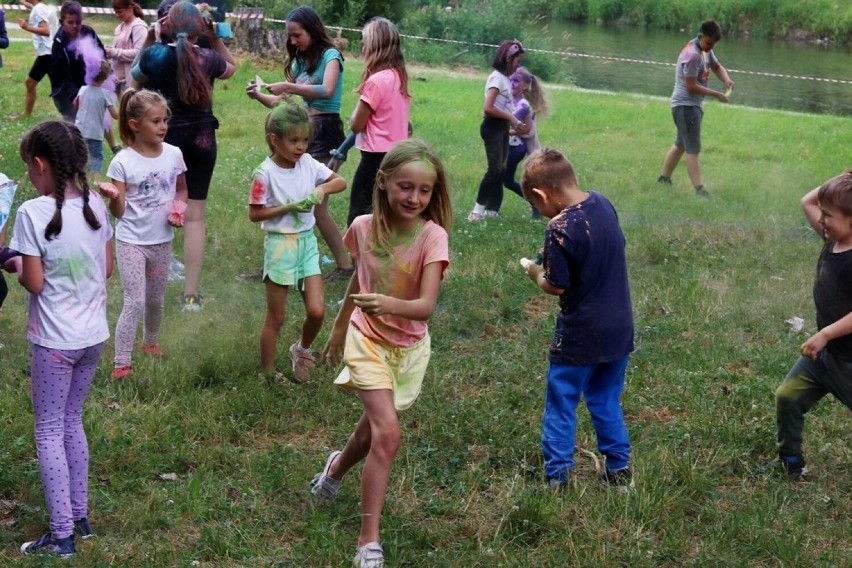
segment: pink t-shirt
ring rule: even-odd
[[[372,215],[364,215],[356,218],[347,231],[343,240],[356,262],[361,293],[378,293],[405,300],[417,299],[420,294],[420,279],[425,266],[435,261],[442,264],[441,279],[449,263],[448,234],[442,227],[431,221],[426,221],[411,243],[404,244],[396,248],[391,255],[376,255],[369,237]],[[395,347],[409,347],[425,337],[428,327],[426,321],[416,321],[394,315],[377,316],[364,313],[361,309],[356,307],[351,319],[352,324],[368,338]]]
[[[401,81],[398,72],[392,69],[386,69],[373,74],[365,82],[361,90],[360,99],[370,106],[372,112],[364,130],[357,134],[355,145],[358,149],[369,152],[387,152],[399,141],[407,139],[410,107],[410,98],[400,94]]]

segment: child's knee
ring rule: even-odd
[[[324,304],[321,302],[315,304],[306,306],[306,319],[313,323],[317,323],[321,324],[324,320],[325,308]]]
[[[777,388],[775,394],[776,408],[781,409],[791,408],[796,405],[797,401],[796,391],[791,382],[789,381],[785,381]]]
[[[275,311],[268,311],[266,318],[266,325],[272,328],[276,331],[280,331],[284,324],[286,320],[286,310]]]

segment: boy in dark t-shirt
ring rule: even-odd
[[[546,397],[542,431],[542,444],[548,488],[557,489],[566,484],[574,464],[576,408],[582,395],[591,415],[600,451],[606,458],[606,468],[600,480],[613,485],[632,486],[632,476],[629,469],[630,445],[620,401],[629,354],[633,349],[633,320],[625,255],[625,240],[612,204],[601,193],[581,191],[571,163],[557,150],[543,149],[531,155],[525,166],[522,182],[523,196],[544,215],[551,218],[547,227],[541,265],[525,262],[525,274],[547,293],[559,296],[560,311],[549,353]]]
[[[819,258],[813,288],[818,332],[809,338],[800,348],[801,355],[776,392],[776,414],[778,449],[781,465],[791,480],[796,481],[807,478],[809,473],[802,455],[802,435],[804,427],[804,414],[829,392],[852,411],[852,170],[848,170],[807,193],[800,201],[805,215],[815,231],[826,241]]]

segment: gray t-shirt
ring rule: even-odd
[[[77,94],[79,106],[75,122],[84,139],[103,140],[104,134],[104,119],[107,108],[116,105],[116,98],[115,94],[102,87],[92,86],[82,86]]]
[[[716,65],[718,61],[713,51],[704,52],[699,49],[697,38],[691,40],[684,46],[677,59],[674,88],[671,99],[671,106],[693,106],[702,107],[704,95],[692,94],[687,91],[686,84],[686,77],[695,77],[700,85],[707,87],[711,68]]]

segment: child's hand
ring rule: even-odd
[[[333,156],[329,161],[327,165],[332,171],[337,172],[346,160],[336,156]]]
[[[246,93],[249,98],[257,100],[260,94],[260,85],[256,81],[252,80],[247,85],[245,89]]]
[[[332,332],[326,344],[321,351],[321,361],[324,363],[329,363],[335,367],[339,365],[342,361],[344,346],[345,333],[338,333]]]
[[[372,293],[364,294],[353,294],[349,297],[353,299],[356,306],[360,308],[364,312],[371,315],[383,315],[391,313],[391,309],[393,301],[391,297],[385,295]]]
[[[11,273],[20,272],[22,267],[22,260],[20,254],[14,250],[4,246],[0,246],[0,267]]]
[[[117,188],[112,183],[106,182],[100,182],[96,184],[96,185],[99,192],[105,197],[109,199],[114,199],[119,196],[119,192]]]
[[[322,192],[319,190],[314,190],[309,196],[294,204],[294,210],[300,213],[305,213],[309,212],[317,205],[322,202]]]
[[[523,259],[529,261],[524,267],[525,274],[533,281],[537,282],[539,275],[545,271],[542,266],[533,262],[528,259]]]
[[[183,227],[185,220],[185,211],[187,207],[186,202],[179,200],[173,201],[171,210],[167,218],[169,224],[174,227]]]
[[[2,266],[5,271],[12,273],[22,273],[23,269],[22,258],[21,256],[14,256],[6,261]]]
[[[804,343],[800,346],[800,353],[804,356],[816,361],[819,354],[825,346],[827,342],[822,333],[817,333],[811,337]]]

